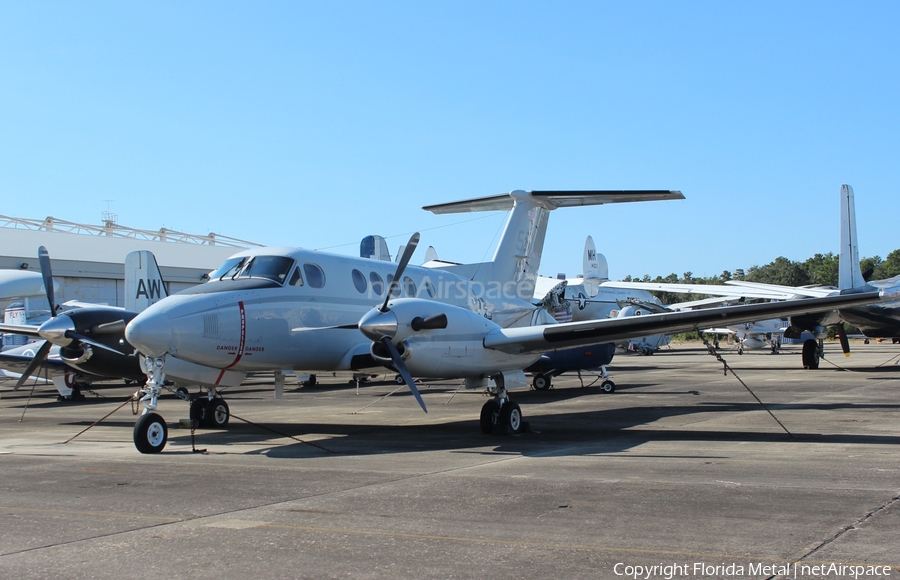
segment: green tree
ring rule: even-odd
[[[839,257],[830,252],[824,255],[818,253],[806,260],[803,265],[806,270],[808,278],[811,284],[819,284],[829,286],[838,286]]]

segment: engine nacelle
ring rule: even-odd
[[[360,321],[360,329],[371,338],[390,337],[400,353],[408,369],[413,376],[434,378],[449,377],[468,377],[489,376],[507,371],[524,369],[540,358],[539,354],[512,354],[485,348],[483,342],[486,335],[499,327],[495,323],[472,311],[451,305],[415,298],[390,301],[386,312],[373,311]],[[390,365],[390,356],[383,344],[374,341],[371,354],[380,364]]]

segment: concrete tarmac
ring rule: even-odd
[[[316,387],[287,386],[282,400],[274,399],[272,377],[257,377],[225,394],[233,415],[227,430],[197,430],[193,449],[190,429],[178,426],[189,406],[169,394],[158,409],[170,426],[168,446],[158,455],[141,455],[133,447],[131,404],[126,404],[96,426],[78,434],[122,404],[135,387],[109,386],[79,404],[57,402],[51,386],[14,392],[0,384],[0,577],[20,579],[213,578],[217,580],[307,578],[839,578],[900,577],[900,373],[898,345],[853,343],[853,357],[844,358],[836,344],[829,344],[820,370],[802,371],[799,346],[786,347],[781,353],[719,351],[741,381],[703,350],[682,345],[652,356],[617,356],[610,368],[617,392],[602,395],[593,377],[557,377],[552,390],[513,392],[531,431],[515,436],[482,435],[477,424],[483,394],[458,390],[458,380],[420,385],[429,413],[424,415],[406,389],[388,380],[351,387],[344,378],[321,376]]]

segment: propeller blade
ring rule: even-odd
[[[14,391],[19,389],[30,377],[33,373],[40,365],[46,357],[52,345],[50,341],[45,341],[26,368],[17,382],[13,389]]]
[[[48,251],[45,246],[40,246],[38,252],[39,262],[46,294],[50,306],[51,316],[55,316],[57,312],[57,306],[55,301],[51,265]]]
[[[333,326],[313,327],[300,327],[292,328],[290,332],[308,332],[339,329],[342,330],[358,330],[358,323],[342,325]]]
[[[849,340],[846,334],[845,327],[841,324],[838,329],[838,333],[841,347],[845,357],[849,357],[850,353]]]
[[[383,337],[381,341],[386,347],[390,353],[392,361],[397,370],[406,383],[409,388],[423,410],[427,414],[427,409],[424,403],[412,377],[406,367],[398,350],[389,337]]]
[[[415,331],[441,329],[447,328],[448,321],[447,316],[444,312],[443,313],[425,318],[419,317],[415,317],[411,322],[411,328]]]
[[[400,284],[401,277],[418,244],[420,236],[416,231],[411,237],[404,249],[393,278],[387,290],[384,302],[379,310],[384,313],[388,311],[387,305],[392,295],[393,290],[395,286]]]
[[[72,331],[67,331],[65,335],[69,338],[112,352],[119,355],[125,356],[121,351],[97,341],[96,340],[82,334]]]
[[[119,320],[106,323],[92,325],[90,332],[94,334],[123,334],[127,323],[123,320]]]

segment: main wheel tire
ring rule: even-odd
[[[215,397],[207,403],[205,414],[206,427],[221,429],[226,427],[230,418],[230,410],[225,400],[219,397]]]
[[[604,380],[600,386],[600,390],[605,393],[613,393],[616,387],[614,382],[610,380]]]
[[[815,339],[808,339],[803,343],[802,350],[802,364],[804,369],[813,370],[817,369],[819,365],[818,345]]]
[[[166,445],[168,433],[167,425],[160,415],[156,413],[146,413],[139,418],[134,427],[133,438],[136,449],[143,454],[160,453]]]
[[[538,374],[533,377],[532,386],[537,390],[546,390],[550,388],[551,384],[551,375],[546,375]]]
[[[500,408],[498,403],[494,400],[488,400],[483,406],[480,415],[480,427],[483,434],[491,434],[494,430],[494,426],[498,420],[497,414]]]
[[[524,424],[522,417],[521,410],[518,404],[508,400],[501,408],[498,423],[501,432],[511,435],[517,434],[522,431]]]
[[[397,374],[394,379],[397,384],[405,384],[405,381],[401,374]]]
[[[205,397],[198,399],[194,399],[190,401],[189,416],[194,428],[206,427],[207,405],[208,401]]]

